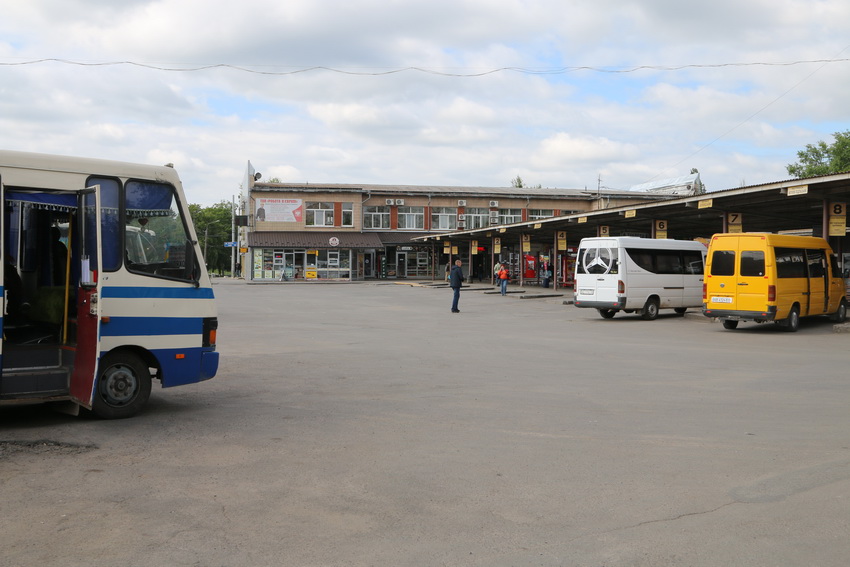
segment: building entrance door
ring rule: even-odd
[[[363,277],[368,278],[375,278],[375,267],[374,269],[375,261],[375,251],[366,251],[364,254],[364,261],[363,268],[364,272]]]
[[[407,252],[397,252],[397,268],[396,273],[399,278],[407,278]]]

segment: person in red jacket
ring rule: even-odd
[[[498,273],[499,280],[501,289],[501,295],[505,297],[507,289],[507,285],[509,278],[509,273],[506,266],[502,264]]]

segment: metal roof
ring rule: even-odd
[[[670,197],[664,195],[626,190],[604,189],[595,190],[530,187],[478,187],[456,186],[415,185],[336,184],[330,183],[269,183],[255,182],[251,191],[274,192],[304,192],[309,193],[348,192],[360,193],[367,196],[372,194],[385,195],[422,196],[480,197],[489,198],[524,198],[528,197],[560,199],[593,200],[603,197],[621,197],[644,200],[660,200]]]
[[[552,240],[557,231],[567,231],[567,238],[572,242],[585,237],[596,236],[598,226],[608,226],[611,235],[651,235],[653,220],[666,220],[668,224],[668,238],[680,239],[708,238],[723,230],[723,218],[726,213],[740,213],[743,217],[743,229],[747,232],[773,232],[789,230],[819,230],[824,221],[824,202],[850,202],[850,173],[840,173],[804,179],[795,179],[664,200],[573,214],[541,220],[439,235],[441,240],[464,241],[490,236],[500,236],[511,241],[518,239],[520,234],[531,234],[534,241]],[[430,235],[420,240],[436,240],[437,235]],[[805,192],[788,189],[806,186]]]

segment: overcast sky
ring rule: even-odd
[[[248,159],[265,179],[300,182],[506,186],[519,174],[527,185],[573,188],[625,188],[698,170],[709,191],[784,179],[798,149],[850,128],[850,35],[850,3],[845,0],[351,0],[26,0],[3,0],[0,21],[0,148],[105,158],[156,164],[175,163],[190,202],[209,205],[237,194]]]

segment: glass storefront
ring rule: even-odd
[[[355,279],[358,275],[352,269],[353,250],[349,249],[303,249],[281,248],[254,248],[253,253],[252,279],[279,280],[315,280],[322,279],[345,280]]]

